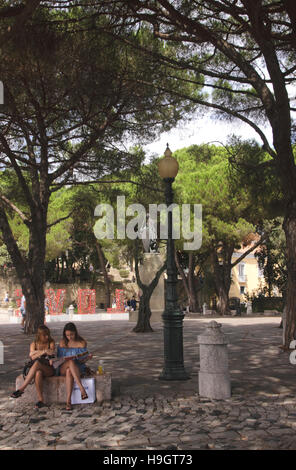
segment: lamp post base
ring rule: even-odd
[[[159,377],[159,380],[168,381],[175,381],[173,380],[183,381],[191,379],[191,378],[185,370],[185,369],[181,367],[179,368],[174,367],[172,368],[166,368],[164,369]]]
[[[185,370],[183,356],[183,322],[184,314],[177,309],[173,311],[165,311],[162,316],[164,323],[164,355],[165,357],[163,370],[159,378],[161,380],[187,380],[191,378]]]

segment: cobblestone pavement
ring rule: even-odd
[[[21,405],[21,399],[13,400],[8,397],[14,386],[15,377],[20,373],[32,338],[22,334],[18,325],[0,324],[0,337],[5,347],[4,365],[0,365],[0,450],[11,449],[54,449],[169,450],[218,449],[229,450],[264,450],[296,450],[296,418],[295,367],[289,363],[289,353],[280,350],[282,334],[279,317],[260,317],[254,318],[236,317],[215,319],[224,325],[222,329],[230,341],[228,347],[232,394],[229,400],[209,400],[198,395],[199,350],[197,343],[197,335],[202,333],[210,318],[186,318],[184,322],[184,353],[185,365],[192,379],[186,381],[165,382],[158,379],[163,365],[162,324],[153,324],[154,332],[147,334],[132,334],[133,324],[125,321],[99,322],[77,322],[79,333],[88,340],[89,349],[95,355],[90,364],[94,369],[99,359],[103,359],[113,378],[113,399],[102,404],[76,405],[71,413],[66,412],[63,405],[52,404],[42,410],[35,410],[32,405]],[[50,327],[56,342],[61,337],[63,325],[56,323]]]

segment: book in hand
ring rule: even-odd
[[[70,356],[64,356],[59,358],[51,359],[50,363],[55,369],[57,368],[65,362],[69,360],[77,359],[79,362],[83,363],[92,358],[92,355],[87,351],[83,352],[76,355]]]

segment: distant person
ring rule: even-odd
[[[49,313],[49,299],[46,297],[45,296],[44,305],[45,315],[48,315]]]
[[[189,305],[184,305],[182,309],[182,310],[184,314],[184,315],[188,313],[189,313]]]
[[[24,330],[26,318],[26,300],[24,295],[22,295],[21,301],[20,310],[22,317],[21,328]]]
[[[10,293],[6,292],[4,298],[4,303],[7,305],[9,301],[9,294]]]
[[[129,299],[127,299],[125,305],[125,311],[128,312],[131,310],[131,300]]]
[[[136,296],[133,296],[130,302],[130,304],[132,311],[135,311],[137,307],[137,303],[135,297]]]

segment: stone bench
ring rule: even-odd
[[[43,392],[45,403],[65,403],[66,399],[66,391],[65,376],[54,376],[43,379]],[[106,374],[91,376],[95,378],[96,392],[96,400],[99,404],[105,401],[111,400],[111,373],[104,373]],[[38,401],[35,384],[34,383],[28,385],[23,394],[17,401],[25,404],[34,403]],[[19,375],[16,379],[16,391],[20,388],[24,381],[23,376]]]
[[[263,314],[265,315],[263,316],[267,316],[278,315],[281,313],[274,309],[272,310],[264,310]]]

